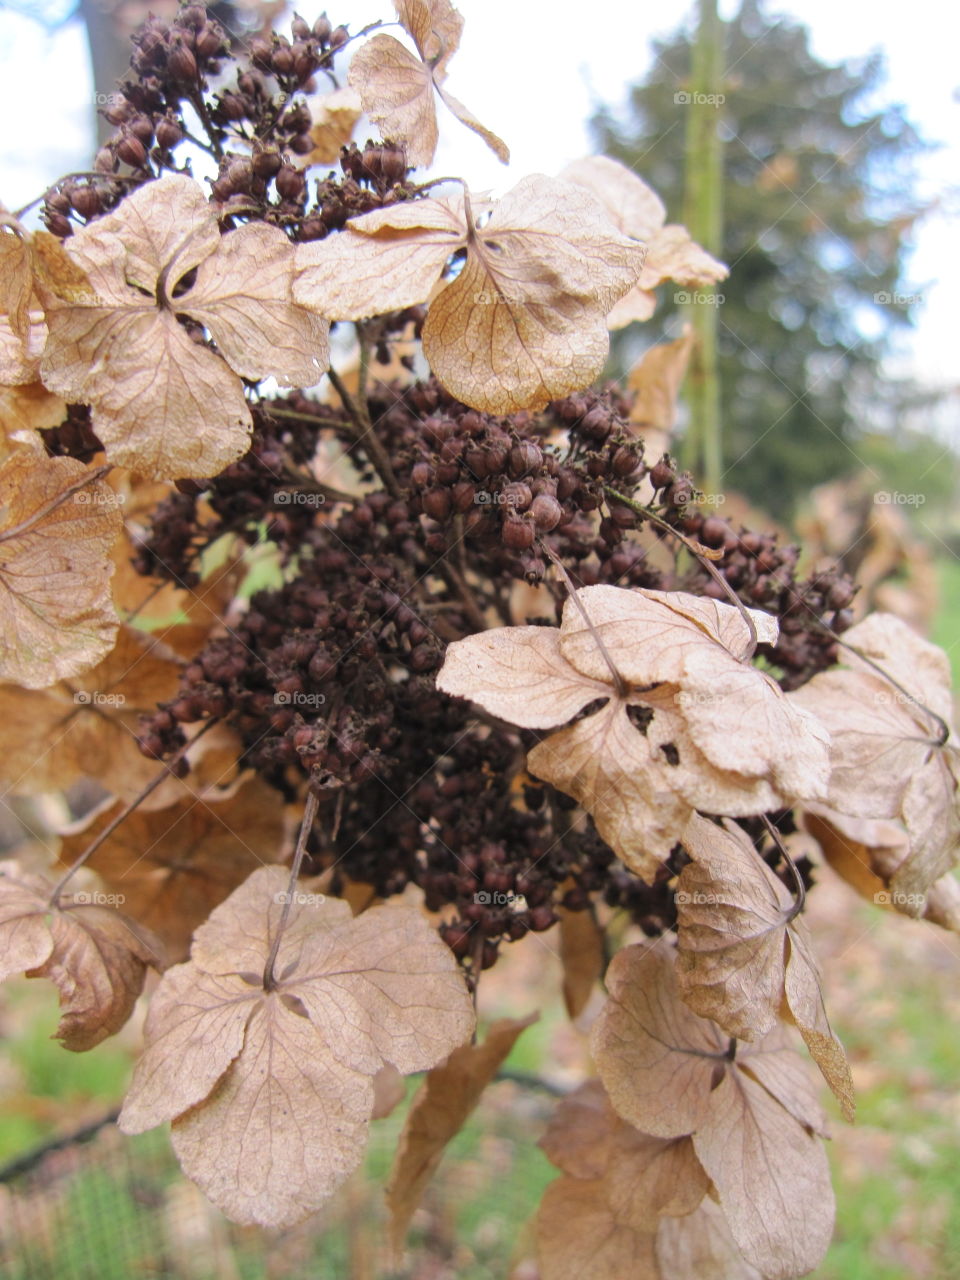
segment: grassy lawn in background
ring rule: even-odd
[[[937,571],[939,594],[939,607],[931,629],[931,639],[946,650],[951,660],[955,696],[960,693],[960,559],[945,552],[937,560]]]

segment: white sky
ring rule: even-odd
[[[478,139],[447,116],[441,122],[441,143],[434,172],[463,175],[474,189],[508,187],[529,171],[552,173],[588,150],[587,120],[598,102],[618,103],[650,63],[649,37],[670,32],[691,15],[693,0],[663,0],[655,6],[622,0],[509,0],[457,0],[466,21],[464,41],[452,63],[449,88],[510,144],[513,159],[505,170]],[[924,136],[943,145],[921,161],[922,196],[941,200],[939,209],[916,230],[909,291],[923,296],[916,330],[906,337],[896,368],[938,385],[958,386],[955,357],[960,258],[956,251],[960,201],[956,184],[960,157],[960,109],[955,41],[944,30],[944,7],[940,0],[914,0],[909,9],[886,0],[865,4],[831,0],[794,0],[770,8],[800,19],[811,28],[814,52],[829,60],[856,57],[879,48],[887,58],[888,80],[883,99],[902,102]],[[50,34],[23,15],[0,10],[0,199],[10,208],[20,207],[62,173],[88,165],[92,146],[91,102],[93,93],[83,28],[72,22]],[[354,31],[375,18],[394,16],[388,0],[325,0],[333,21],[347,20]],[[324,5],[317,0],[304,0],[297,7],[311,21]],[[37,96],[31,85],[41,67],[43,91]],[[722,13],[733,13],[737,3],[721,0]]]

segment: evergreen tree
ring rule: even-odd
[[[879,55],[831,66],[813,56],[806,27],[790,19],[767,15],[760,0],[746,0],[725,31],[725,67],[717,124],[724,138],[724,260],[732,267],[719,316],[719,361],[725,468],[736,470],[738,488],[786,515],[810,486],[857,466],[857,434],[870,410],[902,392],[884,381],[879,364],[895,329],[910,321],[909,288],[902,282],[908,234],[920,210],[912,191],[914,156],[925,146],[899,107],[876,107],[872,101],[885,73]],[[593,121],[601,150],[633,166],[663,197],[673,220],[682,217],[686,104],[676,100],[691,84],[691,32],[684,30],[654,45],[654,62],[646,80],[632,89],[626,121],[606,109]],[[658,318],[666,320],[674,299],[665,290]]]

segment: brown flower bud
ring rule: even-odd
[[[156,126],[156,137],[157,145],[164,151],[169,151],[179,144],[183,137],[183,133],[179,125],[174,119],[164,118]]]
[[[305,190],[305,181],[301,173],[291,166],[284,165],[276,175],[276,189],[284,200],[297,200],[302,196]]]
[[[289,146],[290,150],[299,155],[308,155],[314,148],[313,139],[307,134],[302,134],[294,137],[290,140]]]
[[[331,32],[329,43],[331,49],[337,50],[344,46],[349,39],[349,32],[346,26],[340,25]]]
[[[294,37],[301,42],[310,39],[312,33],[310,25],[297,13],[295,13],[291,23],[291,31]]]
[[[332,26],[324,11],[315,21],[313,27],[313,36],[322,44],[328,44],[332,31]]]
[[[510,470],[512,475],[518,478],[540,467],[543,461],[543,455],[541,449],[531,441],[523,441],[513,446],[509,453]]]
[[[546,494],[540,494],[534,498],[530,508],[530,512],[538,529],[542,532],[548,532],[554,529],[559,523],[563,514],[563,508],[556,499]]]
[[[529,549],[533,544],[535,537],[535,530],[532,522],[510,513],[505,517],[501,530],[501,537],[504,544],[512,550],[521,551]]]
[[[282,166],[282,159],[278,152],[273,150],[264,150],[256,153],[252,156],[251,163],[254,174],[259,178],[268,180],[276,176]]]
[[[182,39],[173,48],[168,56],[167,67],[170,74],[177,82],[184,84],[192,84],[196,82],[198,75],[198,70],[195,56]]]
[[[294,57],[290,48],[281,45],[273,51],[270,61],[271,68],[275,74],[283,76],[288,74],[293,70],[294,62]]]
[[[124,163],[134,168],[142,168],[146,161],[146,150],[142,142],[137,138],[131,135],[124,135],[118,143],[116,149],[118,158]]]
[[[85,219],[93,218],[102,212],[102,202],[99,194],[93,187],[85,186],[77,189],[72,195],[72,204],[77,213]]]

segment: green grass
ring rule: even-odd
[[[931,639],[948,653],[952,664],[954,691],[960,694],[960,559],[945,553],[937,559],[937,571],[939,594],[939,605],[931,630]]]

